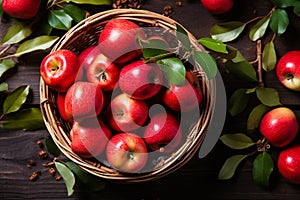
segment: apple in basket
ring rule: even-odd
[[[143,29],[132,21],[125,19],[111,19],[104,27],[99,37],[98,44],[101,52],[111,60],[116,63],[121,64],[127,63],[141,56],[142,56],[142,51],[137,39],[141,38],[142,39],[146,37]]]
[[[76,54],[69,50],[63,49],[52,52],[46,56],[45,56],[40,65],[40,73],[42,78],[47,85],[52,89],[61,92],[66,92],[70,86],[74,83],[76,79],[82,77],[82,71],[80,70],[80,66],[78,58]]]
[[[143,139],[139,136],[133,133],[129,133],[120,133],[113,136],[108,143],[106,149],[106,156],[109,164],[114,168],[122,172],[133,173],[138,172],[147,164],[148,156],[147,147]]]
[[[89,66],[97,55],[100,54],[99,47],[98,49],[97,45],[92,45],[94,46],[89,46],[79,53],[78,57],[81,67],[83,67],[85,70],[87,66]]]
[[[74,120],[73,121],[73,117],[67,114],[65,108],[65,99],[66,93],[65,93],[59,92],[61,93],[58,93],[56,100],[57,108],[62,119],[68,122],[68,123],[72,124]]]

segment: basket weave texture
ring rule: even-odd
[[[71,142],[69,137],[70,125],[62,120],[58,113],[55,101],[58,93],[52,90],[40,78],[40,104],[44,120],[47,128],[54,142],[65,156],[85,171],[99,177],[124,183],[133,183],[144,182],[158,179],[175,171],[188,162],[195,154],[199,149],[207,132],[214,108],[215,100],[215,79],[207,80],[200,66],[196,65],[191,71],[196,74],[200,81],[203,94],[203,99],[201,105],[199,118],[193,126],[189,128],[189,132],[185,134],[185,140],[178,150],[166,159],[162,160],[157,168],[152,171],[144,173],[128,174],[121,173],[97,161],[81,158],[72,151],[70,146]],[[75,26],[64,35],[56,44],[53,48],[51,52],[61,49],[69,49],[78,54],[87,47],[92,45],[96,45],[101,31],[106,23],[110,20],[116,18],[128,19],[136,23],[154,27],[160,27],[167,30],[176,30],[176,25],[174,20],[159,14],[146,10],[124,9],[114,9],[95,14],[87,18]],[[193,35],[188,30],[184,30],[187,32],[191,42],[194,45],[201,51],[205,51],[203,47],[199,44]]]

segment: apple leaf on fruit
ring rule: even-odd
[[[270,110],[271,109],[263,104],[258,104],[260,105],[255,106],[250,113],[247,122],[247,129],[248,131],[252,131],[259,127],[260,119],[261,121],[262,116]]]
[[[13,113],[7,114],[0,122],[0,127],[5,129],[14,130],[20,130],[27,131],[36,130],[41,128],[45,128],[45,126],[41,112],[39,108],[26,108],[28,109],[23,109]]]
[[[68,3],[71,2],[78,4],[84,4],[99,5],[111,5],[111,0],[63,0],[63,1]]]
[[[250,97],[250,95],[248,94],[246,94],[247,89],[243,88],[239,88],[231,95],[228,101],[228,112],[232,115],[230,116],[235,116],[240,113],[247,107]]]
[[[238,62],[234,62],[231,60],[227,60],[229,61],[225,62],[225,66],[228,71],[234,75],[240,78],[240,79],[252,82],[257,81],[257,75],[255,70],[252,64],[251,64],[247,61],[246,60]]]
[[[48,23],[54,28],[64,30],[69,30],[71,28],[72,24],[72,22],[73,18],[63,10],[50,10],[49,14],[48,15]]]
[[[270,17],[265,17],[263,18],[256,23],[251,29],[249,33],[249,37],[252,41],[256,41],[264,36],[265,33],[270,21]]]
[[[272,172],[274,168],[274,163],[269,153],[265,152],[260,153],[255,159],[253,163],[253,171],[252,169],[253,175],[253,179],[255,183],[262,186],[267,187],[269,186],[269,179]]]
[[[16,66],[14,65],[16,64],[13,60],[9,59],[5,59],[1,61],[0,62],[0,79],[4,73],[8,70]]]
[[[29,40],[28,40],[21,44],[14,55],[17,57],[22,55],[28,53],[39,50],[44,50],[49,48],[60,38],[57,36],[40,36],[33,39]]]
[[[211,55],[205,52],[199,51],[195,51],[193,55],[193,59],[194,59],[196,63],[198,63],[205,73],[207,77],[208,81],[209,80],[215,77],[217,73],[218,68],[215,60]]]
[[[287,12],[283,9],[277,9],[272,13],[270,21],[270,27],[274,33],[275,33],[279,36],[283,34],[286,30],[289,23],[289,20]]]
[[[226,160],[221,168],[219,172],[218,177],[220,180],[224,180],[229,179],[233,177],[238,166],[245,158],[249,156],[250,155],[235,155],[226,159]]]
[[[74,190],[73,188],[75,184],[75,177],[72,171],[64,164],[58,161],[55,161],[55,166],[57,170],[62,177],[65,183],[67,190],[68,197],[69,196],[71,196],[73,194]]]
[[[218,40],[224,42],[229,42],[234,40],[242,33],[245,28],[246,24],[238,21],[230,21],[232,22],[227,22],[214,25],[211,30],[210,32],[213,39]]]
[[[258,98],[261,102],[262,103],[267,106],[276,106],[281,105],[280,99],[279,97],[279,93],[273,88],[258,87],[256,90],[256,94]]]
[[[5,82],[4,82],[0,84],[0,92],[3,92],[8,90],[8,84]]]
[[[153,60],[150,58],[155,57],[161,55],[163,55],[167,53],[169,48],[166,43],[159,39],[152,39],[148,40],[139,40],[139,42],[142,48],[143,56],[146,60],[147,59]]]
[[[242,133],[237,133],[233,134],[225,134],[220,137],[220,140],[227,146],[233,149],[244,149],[256,144],[255,143],[251,138],[246,135]]]
[[[21,41],[31,35],[32,31],[29,27],[24,24],[20,23],[15,23],[11,26],[10,26],[5,34],[2,39],[2,44],[5,45],[11,44],[15,44]]]
[[[29,90],[30,86],[29,85],[25,86],[21,86],[19,87],[9,94],[8,95],[5,99],[4,103],[3,104],[3,114],[7,115],[6,114],[18,111],[25,102],[29,93]]]
[[[157,61],[157,62],[162,70],[166,78],[169,82],[169,83],[177,85],[183,85],[185,81],[186,70],[184,65],[180,59],[178,58],[164,58]]]
[[[86,15],[86,11],[75,5],[70,4],[66,4],[68,5],[63,6],[63,10],[69,15],[71,16],[73,20],[77,23],[83,20],[84,18],[85,20]]]
[[[273,70],[275,67],[277,62],[277,58],[274,43],[271,41],[265,45],[262,55],[262,65],[263,69],[267,72]]]
[[[51,136],[47,136],[45,139],[45,145],[48,153],[49,153],[55,157],[59,156],[60,155],[60,151],[54,142]]]

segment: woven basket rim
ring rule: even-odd
[[[133,174],[127,175],[119,172],[106,166],[101,163],[82,158],[78,156],[70,150],[70,140],[67,131],[71,128],[61,121],[60,117],[55,115],[55,94],[45,83],[41,77],[40,80],[40,106],[45,124],[54,142],[65,156],[85,171],[99,177],[124,183],[134,183],[145,182],[155,180],[165,176],[175,171],[187,163],[195,154],[199,149],[205,136],[214,110],[216,87],[215,79],[207,80],[206,76],[203,76],[203,71],[198,69],[194,71],[201,80],[205,94],[204,98],[206,103],[201,118],[193,128],[186,139],[186,142],[169,158],[161,163],[162,167],[148,173]],[[137,9],[113,9],[94,14],[79,23],[69,30],[65,35],[61,37],[52,49],[51,52],[71,46],[75,41],[81,38],[81,36],[94,29],[101,23],[105,24],[109,20],[113,18],[124,18],[141,22],[155,26],[176,30],[176,23],[181,24],[172,19],[152,11]],[[201,52],[206,50],[198,43],[196,38],[185,28],[181,25],[187,33],[193,45],[197,46]]]

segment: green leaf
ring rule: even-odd
[[[263,37],[265,33],[270,21],[270,17],[265,17],[263,18],[256,23],[251,29],[249,33],[249,38],[253,41],[255,41]]]
[[[247,130],[252,131],[259,127],[260,122],[263,115],[271,109],[263,104],[260,104],[253,108],[249,115],[247,122]]]
[[[143,56],[146,59],[151,58],[160,55],[168,53],[169,47],[166,43],[159,39],[150,39],[148,40],[139,40],[140,44],[142,48]]]
[[[0,62],[0,76],[1,78],[3,74],[8,70],[14,67],[15,67],[15,61],[14,61],[10,59],[5,59],[1,61]]]
[[[276,106],[281,105],[280,99],[279,97],[279,93],[273,88],[268,88],[258,87],[256,90],[256,94],[258,98],[264,105],[272,107],[272,106]]]
[[[68,4],[64,6],[63,9],[67,14],[71,16],[73,20],[77,23],[83,20],[84,18],[85,20],[86,12],[86,11],[75,5],[71,4]]]
[[[21,86],[16,89],[7,96],[3,104],[3,114],[6,114],[18,111],[25,102],[29,93],[30,86],[28,85],[26,86]]]
[[[204,46],[216,52],[227,54],[228,54],[227,45],[222,42],[221,42],[217,40],[215,40],[211,38],[202,38],[197,41],[202,44]]]
[[[2,39],[2,44],[5,45],[10,44],[14,44],[18,43],[24,39],[31,35],[32,31],[29,27],[24,24],[20,23],[16,23],[11,26],[10,26],[5,34]]]
[[[255,144],[251,138],[246,135],[242,133],[236,133],[234,134],[225,134],[220,137],[220,140],[227,146],[233,149],[238,149],[236,150],[243,149],[247,148]]]
[[[257,87],[253,87],[255,88],[249,88],[246,90],[246,94],[250,94],[255,92]]]
[[[295,3],[293,11],[299,18],[300,16],[300,2],[298,1],[299,2]]]
[[[54,36],[40,36],[33,39],[29,40],[28,40],[21,44],[14,55],[17,57],[22,55],[28,53],[39,50],[45,50],[51,47],[59,38],[60,37]]]
[[[99,191],[104,189],[105,187],[105,182],[101,179],[98,177],[84,171],[75,164],[72,162],[66,162],[66,164],[71,170],[74,173],[77,183],[91,191]]]
[[[253,163],[253,171],[252,169],[253,175],[253,179],[255,183],[261,186],[268,187],[269,185],[269,179],[272,172],[274,168],[274,163],[269,153],[265,152],[260,153],[255,159]]]
[[[225,61],[224,62],[227,60],[233,60],[231,61],[236,60],[234,59],[238,56],[238,52],[239,52],[235,47],[228,45],[226,45],[226,49],[228,53],[217,53],[219,52],[215,53],[218,54],[216,55],[222,58],[224,58]]]
[[[248,94],[246,94],[247,89],[241,88],[239,88],[231,95],[228,101],[228,112],[233,116],[235,116],[240,113],[247,107],[250,97]]]
[[[3,92],[8,90],[8,84],[4,82],[0,84],[0,92]]]
[[[113,4],[111,2],[111,0],[63,0],[63,1],[68,3],[71,2],[78,4],[84,4],[99,5],[109,5]]]
[[[238,166],[248,155],[235,155],[230,157],[224,162],[224,163],[221,169],[220,170],[218,175],[218,179],[222,180],[226,180],[231,178],[233,177]]]
[[[73,188],[75,184],[75,177],[73,173],[66,165],[61,163],[62,162],[55,161],[55,166],[57,170],[62,177],[65,183],[67,189],[67,193],[69,197],[70,196],[73,194],[74,190]]]
[[[283,34],[286,30],[288,26],[289,22],[289,20],[287,12],[283,9],[277,9],[272,13],[270,23],[270,27],[274,33],[275,33],[279,36]]]
[[[279,7],[284,8],[292,6],[294,6],[297,2],[298,1],[300,0],[271,0],[273,4]]]
[[[276,53],[274,43],[271,41],[265,45],[262,55],[262,65],[263,69],[267,72],[271,71],[275,68],[277,61]]]
[[[59,156],[61,152],[60,151],[59,149],[54,142],[51,136],[47,136],[45,139],[45,145],[48,153],[49,153],[55,157]]]
[[[211,30],[210,32],[213,39],[218,40],[224,42],[229,42],[234,40],[242,33],[245,28],[246,24],[238,21],[230,21],[232,22],[227,22],[219,24],[214,25]]]
[[[239,78],[243,80],[253,82],[253,81],[257,81],[257,75],[255,70],[252,64],[250,64],[247,60],[243,61],[235,63],[235,62],[229,60],[225,63],[225,67],[229,70],[229,72],[233,74]]]
[[[72,17],[63,10],[50,10],[48,17],[48,23],[54,28],[64,30],[69,30],[72,26]]]
[[[2,0],[0,0],[0,17],[4,12],[2,8]]]
[[[179,58],[164,58],[162,59],[157,61],[169,83],[177,85],[181,85],[184,84],[185,80],[186,71],[185,67],[182,62]]]
[[[194,59],[196,63],[198,63],[205,73],[207,77],[208,81],[209,80],[215,77],[217,73],[218,68],[215,60],[211,55],[205,52],[197,51],[195,51],[193,55],[193,59]]]
[[[182,43],[184,49],[185,48],[187,50],[189,50],[191,45],[191,43],[187,32],[182,26],[177,23],[175,23],[176,27],[176,35],[178,40]]]
[[[250,64],[241,53],[241,52],[237,50],[236,52],[236,56],[230,60],[234,63],[245,62],[248,62]]]
[[[23,109],[13,113],[6,115],[5,119],[1,121],[0,122],[0,127],[11,130],[20,130],[29,131],[36,130],[42,128],[46,127],[45,126],[42,115],[40,109],[36,108],[30,108],[26,109]]]

